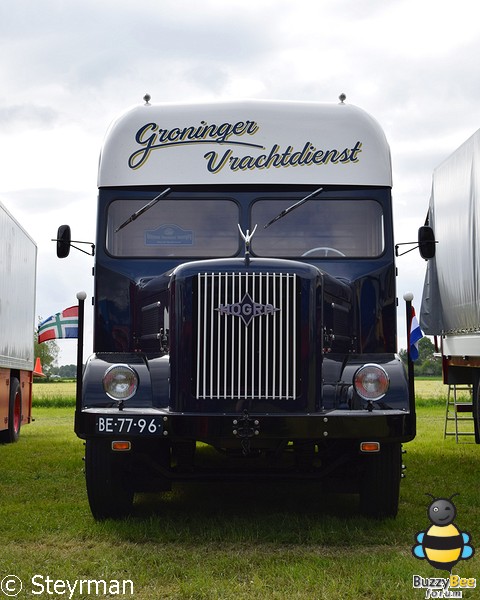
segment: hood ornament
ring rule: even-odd
[[[238,224],[238,228],[241,235],[245,243],[245,262],[246,266],[248,266],[250,261],[250,242],[257,228],[257,223],[255,226],[251,234],[247,228],[246,233],[243,232],[243,231],[240,225],[241,224]]]

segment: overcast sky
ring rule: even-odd
[[[0,4],[0,200],[24,226],[38,244],[37,314],[44,318],[77,302],[74,294],[82,289],[92,296],[91,258],[75,252],[66,260],[57,260],[52,239],[61,223],[71,224],[74,239],[94,241],[97,163],[101,144],[109,123],[124,110],[140,102],[147,91],[154,102],[231,99],[239,97],[338,102],[339,93],[346,93],[347,101],[369,111],[383,126],[392,150],[397,242],[414,240],[427,211],[433,169],[480,127],[480,28],[475,0],[295,0],[61,0],[17,0]],[[414,303],[419,313],[425,265],[416,251],[398,259],[397,293],[400,298],[410,289],[415,295]],[[62,339],[60,364],[75,362],[75,341]],[[404,322],[399,323],[399,347],[405,347]],[[92,336],[89,322],[87,340]]]

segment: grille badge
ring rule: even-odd
[[[220,304],[218,308],[215,309],[222,315],[228,315],[240,317],[246,326],[248,326],[254,317],[269,315],[271,315],[281,310],[268,303],[264,304],[257,303],[253,301],[249,293],[246,293],[240,302],[229,304]]]

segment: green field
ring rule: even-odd
[[[134,516],[125,521],[96,523],[90,514],[86,498],[82,461],[84,444],[73,434],[73,407],[47,407],[40,394],[47,396],[49,384],[35,386],[35,422],[23,428],[19,443],[0,447],[2,478],[0,512],[2,548],[0,556],[0,579],[13,573],[24,582],[18,598],[101,598],[242,600],[249,599],[378,599],[425,598],[425,590],[413,589],[412,576],[443,577],[448,575],[411,556],[416,533],[430,526],[426,511],[430,499],[425,494],[448,497],[456,492],[457,526],[472,535],[473,545],[480,545],[479,467],[480,448],[473,444],[455,444],[454,438],[443,439],[445,389],[432,391],[438,382],[418,382],[418,436],[406,448],[407,477],[402,483],[400,510],[396,520],[375,521],[358,516],[355,496],[325,495],[313,484],[182,484],[166,495],[142,495],[136,503]],[[105,580],[110,586],[131,579],[134,593],[117,594],[118,588],[112,588],[109,595],[97,594],[95,588],[78,590],[79,580]],[[464,577],[476,577],[480,570],[480,551],[472,559],[458,563],[452,571]],[[57,382],[50,398],[73,398],[73,389],[62,391]],[[479,590],[462,592],[464,598],[475,598]]]
[[[66,407],[75,407],[75,382],[71,381],[61,381],[42,383],[33,382],[33,397],[32,404],[34,408],[41,407],[55,408]]]

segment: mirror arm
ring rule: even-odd
[[[395,245],[395,256],[398,257],[402,256],[418,248],[419,248],[418,240],[414,242],[409,242],[399,243]],[[417,245],[401,253],[399,253],[399,246],[408,245],[412,245],[410,244],[415,244]]]
[[[71,246],[69,247],[76,249],[81,252],[86,254],[89,256],[95,256],[95,244],[90,242],[79,241],[75,240],[71,240],[69,245]],[[77,244],[86,244],[91,246],[91,248],[90,252],[87,251],[74,245],[74,243]],[[55,239],[51,239],[51,241],[58,242],[60,242],[64,240]]]
[[[420,247],[420,245],[417,241],[412,242],[397,243],[395,246],[395,256],[398,257],[402,256]],[[411,245],[412,244],[416,244],[414,247],[407,250],[401,253],[399,253],[399,246],[407,245]],[[435,240],[433,243],[437,244],[439,242]]]

